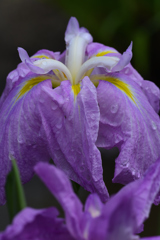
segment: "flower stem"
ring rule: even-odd
[[[7,204],[10,221],[11,222],[15,215],[20,211],[26,207],[26,202],[24,193],[22,185],[18,168],[15,159],[13,159],[12,162],[12,169],[10,173],[8,174],[5,188],[6,192],[6,194]]]

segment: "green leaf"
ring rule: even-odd
[[[16,161],[14,158],[12,161],[12,169],[10,173],[8,174],[5,187],[6,191],[6,196],[8,211],[9,212],[10,222],[11,222],[15,215],[20,211],[26,207],[26,202],[24,193],[21,181],[19,172]]]

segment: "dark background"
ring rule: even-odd
[[[153,81],[160,87],[159,75],[160,41],[160,0],[121,0],[108,1],[99,0],[94,2],[90,0],[73,1],[71,0],[47,0],[43,1],[37,0],[0,0],[0,75],[1,79],[0,84],[0,94],[3,91],[7,74],[14,69],[20,61],[16,47],[22,47],[27,50],[30,56],[40,49],[48,49],[54,51],[62,51],[65,49],[64,34],[68,21],[71,16],[77,17],[80,25],[86,27],[94,37],[94,40],[115,48],[120,52],[124,52],[132,40],[133,42],[133,57],[132,64],[145,79]],[[36,176],[32,180],[25,185],[25,189],[28,205],[36,208],[40,208],[55,205],[59,205]],[[115,149],[108,152],[101,150],[102,154],[104,170],[104,179],[111,195],[121,187],[117,184],[112,184],[111,180],[114,173],[114,160],[118,153]],[[143,235],[147,236],[156,235],[158,230],[158,223],[160,228],[160,221],[158,222],[160,211],[160,207],[153,206],[150,218],[145,225],[145,230]],[[0,206],[0,230],[3,230],[8,223],[8,218],[6,206]],[[80,193],[83,202],[87,194],[81,188]]]

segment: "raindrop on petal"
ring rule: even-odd
[[[47,65],[47,63],[48,62],[44,61],[43,60],[42,65],[46,66],[44,65]]]
[[[51,106],[52,110],[56,110],[57,108],[57,104],[53,102],[52,101]]]
[[[55,125],[56,127],[56,128],[60,129],[62,127],[62,123],[60,122]]]
[[[21,135],[18,135],[17,139],[18,143],[22,144],[24,141]]]
[[[156,124],[154,124],[156,123],[152,121],[151,124],[153,130],[156,130],[157,128]]]
[[[10,151],[9,155],[9,159],[12,160],[14,159],[14,152],[12,151]]]
[[[110,109],[112,113],[116,113],[118,110],[118,104],[114,104],[110,106],[112,107]]]

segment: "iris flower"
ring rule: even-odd
[[[143,230],[143,223],[149,214],[151,206],[156,196],[160,189],[160,158],[148,170],[144,177],[131,183],[124,187],[105,204],[102,203],[99,197],[96,193],[90,194],[87,199],[83,211],[83,206],[79,199],[73,191],[69,180],[65,174],[54,166],[47,163],[40,163],[35,167],[35,171],[60,203],[65,213],[65,220],[57,217],[58,213],[57,209],[53,208],[38,210],[27,208],[18,214],[13,221],[12,225],[8,226],[4,232],[0,234],[0,240],[11,240],[30,239],[41,240],[39,239],[52,240],[54,239],[59,240],[96,240],[94,239],[109,240],[136,240],[140,239],[137,234]],[[141,239],[156,240],[160,240],[160,237],[149,237]]]
[[[108,198],[108,192],[103,181],[103,172],[100,153],[97,147],[109,149],[115,146],[119,148],[120,153],[116,161],[114,181],[124,184],[142,176],[146,170],[160,156],[160,123],[158,115],[159,107],[159,89],[151,82],[143,80],[130,63],[132,56],[132,43],[122,55],[113,48],[97,43],[93,43],[91,34],[84,28],[80,28],[77,20],[73,16],[69,22],[65,33],[66,51],[62,53],[45,50],[40,50],[30,58],[24,49],[18,48],[19,54],[22,61],[15,70],[8,75],[5,89],[0,100],[0,167],[1,171],[0,180],[0,203],[4,203],[4,187],[6,176],[11,168],[10,159],[16,159],[20,170],[22,182],[28,181],[33,176],[33,168],[37,162],[42,161],[47,162],[52,158],[55,164],[66,173],[68,177],[79,184],[92,193],[97,192],[104,203]]]

